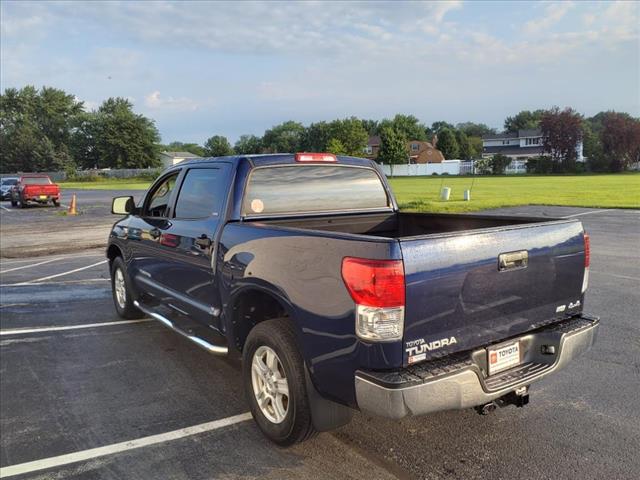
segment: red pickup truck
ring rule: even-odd
[[[30,174],[19,177],[17,184],[12,187],[11,194],[11,205],[14,207],[25,208],[29,202],[36,202],[42,204],[46,204],[51,201],[55,207],[60,206],[60,188],[57,184],[53,183],[47,175]]]

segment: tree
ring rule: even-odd
[[[505,132],[517,132],[521,129],[535,129],[540,127],[540,122],[546,111],[538,109],[534,111],[524,110],[512,117],[507,117],[504,122],[504,128]]]
[[[358,118],[354,117],[341,120],[334,120],[329,126],[330,133],[332,139],[338,140],[344,149],[344,154],[354,156],[362,155],[363,149],[367,144],[369,135]]]
[[[236,154],[258,154],[262,153],[262,140],[261,138],[251,134],[241,135],[234,145],[234,150]]]
[[[491,170],[494,175],[504,174],[507,166],[511,163],[511,159],[505,155],[501,154],[495,154],[491,159]]]
[[[459,130],[455,130],[455,136],[459,149],[458,156],[460,159],[467,160],[473,158],[471,150],[471,146],[469,140],[467,136],[463,131]]]
[[[543,151],[551,156],[556,171],[567,172],[573,172],[576,168],[577,151],[576,149],[578,144],[582,139],[582,116],[574,110],[568,107],[561,111],[557,106],[545,112],[540,122],[540,127],[542,131],[543,143]]]
[[[468,137],[470,150],[471,158],[477,158],[481,157],[483,150],[483,141],[481,137],[473,136]]]
[[[233,150],[229,142],[226,137],[219,135],[215,135],[206,140],[204,147],[206,156],[217,157],[233,155]]]
[[[378,121],[376,120],[366,119],[362,119],[361,121],[364,129],[366,130],[367,134],[371,136],[372,135],[376,134],[376,133],[378,129]]]
[[[496,130],[487,126],[486,124],[482,123],[466,122],[456,124],[456,129],[463,131],[468,137],[481,137],[488,134],[495,134]]]
[[[302,136],[305,129],[301,123],[293,121],[287,121],[277,125],[266,131],[263,137],[263,146],[266,152],[273,153],[291,153],[300,151]]]
[[[340,140],[335,138],[331,138],[327,143],[325,150],[330,153],[337,155],[346,155],[348,154],[344,145]]]
[[[327,151],[327,145],[332,135],[332,128],[330,124],[324,121],[309,124],[309,127],[305,128],[301,135],[300,150],[307,152],[322,152]]]
[[[184,143],[179,141],[175,141],[163,146],[163,149],[167,151],[176,151],[187,152],[203,157],[207,155],[204,148],[198,144],[194,143]]]
[[[106,99],[97,111],[86,113],[79,119],[77,127],[73,135],[73,149],[80,163],[85,167],[112,168],[143,168],[159,166],[158,147],[160,137],[153,121],[143,116],[133,112],[133,105],[128,99],[118,97]]]
[[[634,118],[624,113],[618,113],[613,112],[607,112],[603,119],[603,127],[601,136],[602,148],[604,156],[609,160],[611,170],[617,172],[624,170],[632,163],[640,161],[640,120]]]
[[[73,160],[69,152],[69,146],[71,133],[78,116],[83,112],[83,103],[60,89],[45,87],[39,90],[32,86],[26,86],[19,90],[12,88],[7,89],[0,97],[0,166],[1,171],[37,171],[61,169],[73,166]]]
[[[433,122],[431,126],[428,130],[429,135],[435,135],[433,134],[439,135],[440,132],[445,129],[450,129],[448,130],[455,131],[455,127],[451,124],[445,121],[435,121],[437,122]]]
[[[378,161],[391,165],[393,175],[393,164],[404,164],[408,163],[407,145],[407,139],[403,134],[390,127],[386,127],[380,132],[381,144],[378,156]]]
[[[437,148],[441,151],[445,159],[454,159],[458,158],[459,154],[459,147],[454,132],[448,128],[443,128],[438,134]]]
[[[381,135],[383,129],[390,127],[403,136],[407,140],[417,140],[422,141],[427,140],[426,129],[425,125],[420,122],[415,116],[411,115],[396,114],[392,120],[385,119],[380,122],[378,126],[378,133]]]

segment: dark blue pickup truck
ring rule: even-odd
[[[400,212],[384,175],[372,161],[328,154],[301,153],[209,158],[183,162],[165,171],[136,206],[132,197],[114,198],[112,212],[126,216],[114,224],[108,243],[114,302],[118,313],[125,318],[151,316],[212,353],[241,357],[248,404],[260,429],[275,442],[285,446],[349,422],[354,409],[390,418],[472,407],[484,414],[501,405],[526,405],[530,384],[561,368],[593,345],[599,321],[582,313],[589,268],[589,239],[577,219],[560,219]]]

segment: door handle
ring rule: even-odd
[[[199,247],[203,249],[207,248],[211,246],[211,239],[205,234],[203,234],[196,238],[194,243]]]
[[[526,268],[528,265],[528,251],[524,250],[522,251],[499,254],[499,270],[502,271],[516,269]]]
[[[149,231],[149,235],[154,239],[157,239],[161,234],[160,230],[158,228],[154,228]]]

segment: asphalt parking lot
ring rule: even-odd
[[[352,424],[290,449],[279,449],[263,438],[248,416],[237,364],[210,355],[151,320],[124,323],[114,312],[103,249],[96,249],[26,258],[0,259],[0,476],[4,478],[77,478],[88,479],[287,478],[536,478],[635,479],[640,475],[640,405],[640,211],[541,207],[500,209],[489,213],[558,216],[575,215],[582,220],[592,240],[591,282],[584,310],[603,318],[596,347],[565,369],[532,386],[531,403],[523,409],[505,408],[483,418],[470,410],[392,421],[356,414]],[[21,212],[1,212],[3,243],[12,233],[4,230],[7,216],[18,225]]]

